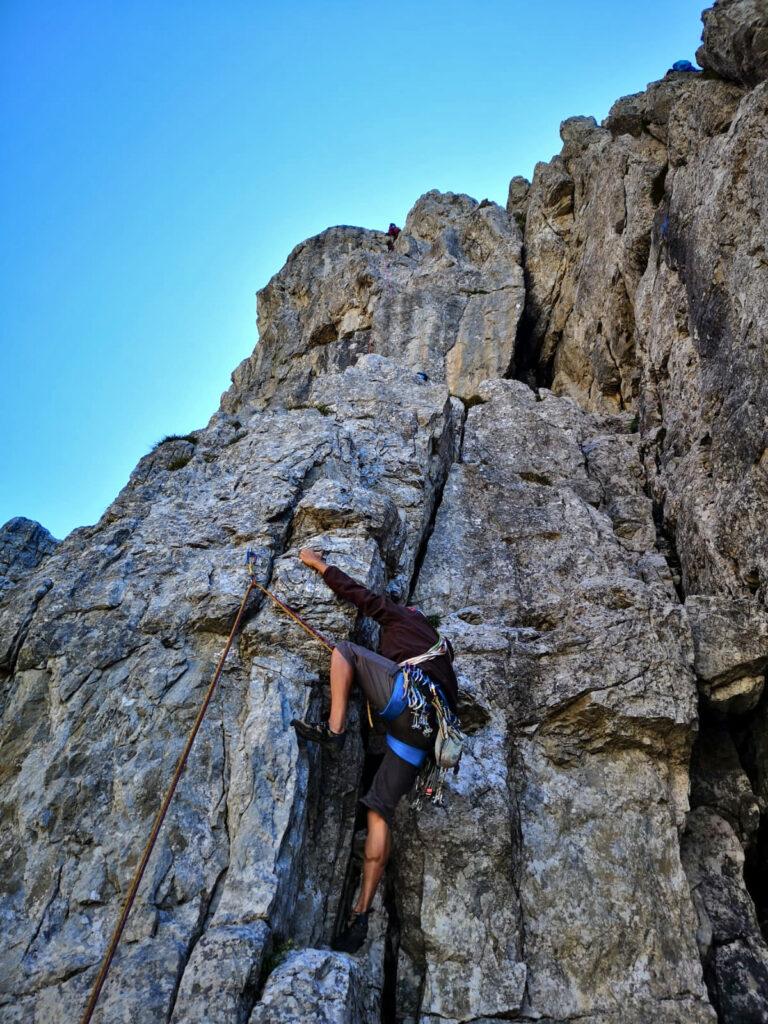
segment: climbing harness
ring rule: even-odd
[[[421,767],[424,763],[427,757],[427,751],[413,746],[387,733],[386,740],[387,746],[399,757],[415,767]]]
[[[403,688],[404,703],[400,710],[407,706],[411,713],[413,728],[428,736],[432,730],[429,713],[430,706],[434,709],[437,725],[434,749],[434,763],[428,768],[425,779],[417,788],[417,794],[412,804],[419,811],[425,798],[442,807],[446,773],[450,770],[457,774],[466,738],[460,728],[458,718],[451,710],[441,688],[417,666],[429,659],[442,654],[451,654],[447,640],[438,633],[438,641],[428,651],[400,663],[403,673]],[[424,764],[424,756],[418,764]]]

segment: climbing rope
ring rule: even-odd
[[[170,804],[188,759],[193,744],[213,695],[235,636],[241,622],[249,597],[257,584],[252,575],[242,600],[230,633],[207,691],[174,772],[171,782],[155,818],[149,837],[135,872],[115,928],[80,1024],[88,1024],[92,1017],[147,865]]]
[[[275,603],[331,652],[333,651],[333,645],[292,609],[259,583],[254,581],[256,586],[272,599]],[[254,579],[255,554],[248,548],[246,560],[252,580]],[[367,700],[366,705],[368,724],[373,729],[373,722],[371,704]]]
[[[287,605],[281,601],[255,578],[255,554],[249,549],[245,558],[250,578],[228,638],[175,770],[170,784],[154,820],[150,834],[128,890],[116,925],[81,1020],[81,1024],[89,1024],[97,1004],[147,865],[184,768],[224,667],[225,661],[240,625],[250,596],[254,589],[258,589],[272,599],[276,604],[330,651],[334,648],[322,635],[307,623]]]
[[[272,601],[298,623],[312,636],[325,646],[329,651],[333,651],[333,645],[316,630],[305,621],[302,617],[263,586],[259,582],[255,580],[255,553],[249,548],[246,555],[246,562],[251,578],[252,584],[273,600]]]

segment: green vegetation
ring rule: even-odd
[[[198,441],[196,434],[177,435],[179,434],[169,434],[160,439],[152,446],[151,451],[153,452],[157,450],[160,446],[169,442],[178,441],[185,441],[195,445]]]
[[[297,948],[291,939],[285,939],[274,944],[270,953],[265,959],[261,973],[262,979],[265,980],[285,959],[289,952]]]

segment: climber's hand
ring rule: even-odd
[[[326,564],[319,553],[310,548],[302,548],[299,552],[299,556],[302,562],[317,571],[321,572],[326,568]]]

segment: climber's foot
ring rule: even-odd
[[[368,927],[368,913],[353,913],[352,918],[345,930],[341,932],[331,944],[333,950],[353,954],[358,951],[366,939]]]
[[[312,723],[302,720],[294,719],[291,723],[298,736],[309,742],[315,742],[327,747],[333,751],[340,752],[344,745],[346,738],[346,732],[336,733],[331,730],[327,722],[319,723]]]

